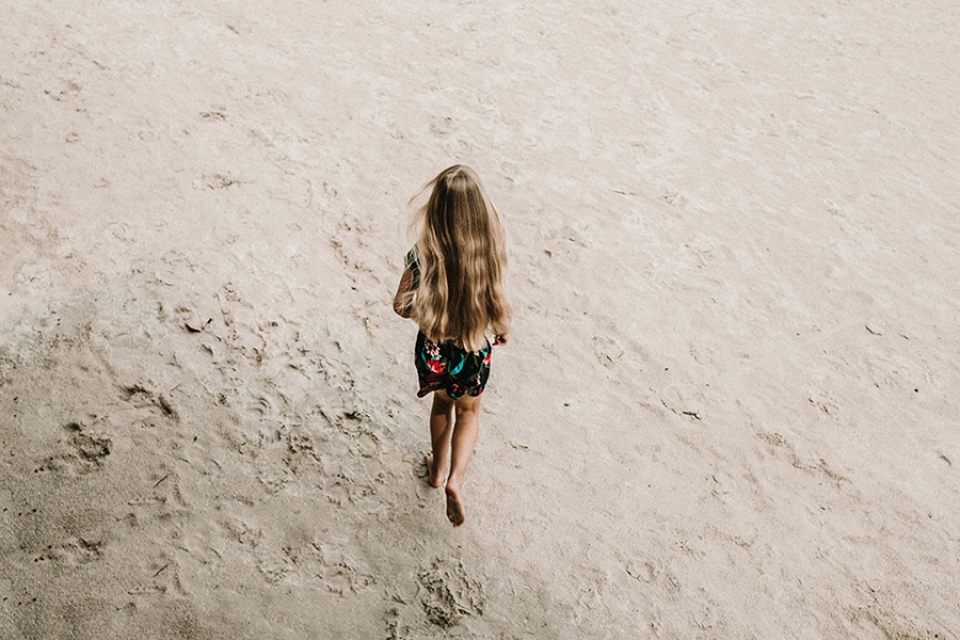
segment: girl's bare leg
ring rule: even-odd
[[[448,518],[455,527],[462,525],[465,520],[465,510],[461,493],[461,489],[468,464],[472,456],[479,434],[479,419],[480,397],[462,396],[455,403],[456,420],[451,439],[452,452],[450,473],[445,487]]]
[[[438,390],[433,395],[433,403],[430,418],[430,425],[432,445],[432,453],[426,454],[425,458],[429,476],[428,481],[431,486],[438,487],[443,486],[450,463],[449,456],[452,435],[454,431],[454,402],[444,390]]]

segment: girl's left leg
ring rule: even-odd
[[[477,442],[479,433],[479,424],[480,396],[472,396],[466,395],[455,401],[456,420],[452,436],[451,447],[452,451],[451,460],[451,467],[445,490],[447,501],[447,517],[455,527],[462,525],[465,520],[465,510],[461,490],[467,468]]]

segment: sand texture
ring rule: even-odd
[[[608,639],[960,639],[960,10],[953,0],[894,2],[687,0],[676,2],[460,2],[0,0],[0,639]],[[455,530],[444,517],[444,495],[425,481],[429,400],[418,400],[412,355],[416,326],[393,315],[391,302],[408,248],[406,201],[437,171],[457,161],[474,166],[501,212],[509,234],[510,290],[517,316],[509,345],[495,350],[477,449],[464,486],[468,522]]]

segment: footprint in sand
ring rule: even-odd
[[[259,395],[254,397],[252,402],[247,407],[247,411],[252,414],[256,414],[260,418],[275,416],[276,412],[270,399],[264,396]]]
[[[176,411],[166,396],[162,393],[158,394],[145,388],[139,384],[134,384],[120,387],[121,394],[121,398],[138,409],[147,409],[159,416],[177,420],[178,416]]]
[[[178,478],[176,472],[168,469],[165,465],[161,465],[159,469],[151,474],[151,485],[146,485],[145,490],[127,501],[128,506],[141,507],[170,504],[176,507],[184,507],[184,502],[180,492]]]
[[[324,544],[315,544],[314,548],[319,551],[320,576],[329,591],[342,595],[349,593],[360,593],[370,590],[376,582],[375,577],[366,571],[357,559],[345,553],[343,549],[337,546]]]
[[[40,553],[33,558],[34,563],[56,562],[75,567],[97,561],[103,558],[103,541],[89,540],[82,538],[73,538],[61,543],[49,545]]]
[[[697,392],[686,392],[682,390],[674,384],[670,384],[660,392],[660,397],[661,403],[668,409],[677,415],[700,421],[703,417],[703,402],[702,395]]]
[[[648,562],[636,563],[632,561],[627,564],[626,568],[627,574],[636,579],[647,583],[652,582],[659,572],[652,563]]]
[[[457,625],[464,616],[482,615],[484,610],[485,596],[481,581],[468,577],[462,561],[453,559],[435,559],[428,568],[418,573],[418,582],[422,594],[420,602],[427,619],[431,624],[446,629]]]
[[[79,475],[96,471],[102,467],[105,459],[111,452],[112,441],[105,437],[100,437],[84,432],[84,427],[78,423],[73,422],[63,426],[69,437],[68,442],[71,450],[60,454],[47,457],[34,469],[34,473],[55,472],[65,472]]]

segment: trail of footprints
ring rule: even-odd
[[[58,483],[95,481],[95,474],[108,473],[106,482],[135,480],[140,486],[117,487],[114,520],[97,533],[70,535],[32,549],[27,560],[32,566],[57,565],[77,570],[99,563],[121,562],[129,570],[119,578],[121,590],[128,598],[182,597],[210,587],[236,570],[237,556],[253,559],[252,567],[268,585],[314,582],[343,597],[385,587],[364,560],[365,552],[350,536],[338,538],[339,518],[329,519],[333,530],[289,532],[295,521],[274,517],[277,505],[296,497],[318,509],[345,509],[350,518],[378,517],[391,507],[383,490],[406,472],[384,463],[388,451],[383,428],[359,400],[349,360],[334,341],[323,347],[323,336],[303,340],[295,326],[250,322],[251,310],[234,290],[224,304],[233,312],[231,325],[214,322],[199,333],[190,333],[145,294],[158,285],[152,281],[139,289],[140,299],[123,302],[144,311],[152,306],[157,325],[148,329],[152,344],[163,344],[170,353],[152,353],[144,367],[174,362],[181,380],[165,378],[163,393],[148,382],[115,380],[114,396],[98,413],[64,423],[56,451],[34,462],[35,477],[52,476]],[[425,567],[415,578],[419,595],[416,605],[397,611],[396,630],[411,625],[449,628],[467,616],[482,614],[484,598],[480,583],[467,578],[462,566],[437,561]],[[119,436],[130,439],[139,451],[156,449],[156,459],[140,469],[127,473],[125,454],[115,445]],[[259,496],[230,493],[230,479],[253,476],[263,491]],[[189,442],[199,415],[206,411],[234,418],[204,425],[204,440]],[[198,514],[192,505],[217,505],[216,499],[229,503],[220,515]],[[184,364],[179,356],[190,348],[198,359]],[[191,455],[168,450],[181,441]],[[189,396],[196,402],[188,407],[177,404]],[[172,397],[170,389],[189,388]],[[175,339],[163,343],[164,330]],[[144,317],[131,307],[130,316]]]
[[[332,592],[344,596],[373,589],[377,581],[363,561],[361,551],[331,541],[329,534],[314,532],[291,541],[288,530],[297,520],[269,519],[264,515],[294,495],[308,503],[323,500],[331,510],[349,506],[352,514],[382,510],[378,495],[387,481],[382,458],[383,443],[375,423],[363,410],[344,408],[344,400],[356,395],[350,366],[338,359],[339,345],[317,343],[323,337],[303,338],[296,322],[258,319],[255,307],[245,301],[238,287],[226,285],[218,295],[223,313],[201,332],[179,334],[192,348],[199,359],[182,365],[206,386],[210,401],[234,417],[218,425],[214,440],[225,448],[220,453],[204,452],[205,456],[219,455],[213,474],[238,473],[237,469],[251,470],[263,493],[246,495],[243,503],[227,509],[211,529],[208,523],[182,534],[191,544],[175,544],[184,589],[191,590],[191,571],[229,561],[225,556],[233,552],[249,557],[265,583],[318,581]],[[133,389],[129,399],[160,402],[164,396],[147,397]],[[167,403],[168,416],[177,412]]]

